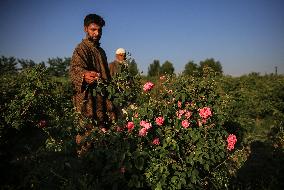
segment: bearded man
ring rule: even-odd
[[[111,120],[115,120],[116,116],[113,106],[112,102],[105,96],[99,93],[93,93],[93,89],[94,89],[96,85],[98,80],[105,81],[109,81],[111,76],[108,66],[107,57],[104,50],[100,46],[99,42],[101,38],[102,34],[102,28],[104,27],[105,23],[104,19],[100,16],[96,14],[90,14],[85,17],[84,22],[84,30],[86,35],[82,42],[78,44],[73,53],[69,72],[74,91],[73,102],[77,112],[80,114],[81,121],[85,119],[92,120],[92,124],[84,125],[84,128],[90,131],[91,130],[96,127],[100,128],[105,132],[109,125]]]

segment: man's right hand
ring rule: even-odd
[[[101,74],[94,71],[89,71],[84,74],[84,79],[88,84],[92,84],[93,83],[100,78],[101,75],[99,75]]]

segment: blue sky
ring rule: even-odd
[[[176,72],[181,72],[188,61],[192,60],[197,63],[208,58],[213,58],[221,62],[225,74],[236,76],[252,72],[271,73],[278,67],[278,72],[284,74],[284,0],[153,0],[145,0],[141,1],[135,0],[1,0],[0,5],[0,55],[29,59],[39,62],[54,57],[70,57],[75,47],[84,37],[83,26],[83,18],[90,13],[96,13],[102,16],[106,21],[101,42],[107,54],[109,63],[114,59],[114,51],[121,46],[131,53],[141,71],[147,74],[147,69],[154,59],[159,59],[161,64],[167,60],[173,63]]]

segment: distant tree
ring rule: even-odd
[[[13,57],[9,57],[1,56],[0,59],[0,75],[7,74],[16,73],[17,71],[16,65],[18,64],[17,59]]]
[[[43,61],[39,63],[38,63],[42,68],[46,68],[46,66],[44,61]]]
[[[153,76],[159,76],[161,67],[160,68],[160,64],[159,60],[154,60],[152,64],[149,65],[148,70],[148,76],[152,77]]]
[[[166,61],[162,64],[160,73],[163,74],[171,74],[169,75],[173,74],[175,69],[174,68],[173,64],[171,62],[167,61]]]
[[[129,73],[133,76],[137,75],[139,72],[136,61],[134,60],[136,59],[131,59],[131,61],[129,63]]]
[[[250,76],[255,77],[259,77],[260,75],[260,73],[258,72],[251,72],[247,75]]]
[[[47,69],[49,74],[55,76],[67,76],[67,75],[71,60],[71,58],[63,58],[65,59],[60,58],[56,57],[58,58],[49,58],[47,62],[48,66],[48,68]]]
[[[23,69],[33,67],[37,64],[32,60],[22,59],[18,59],[19,64],[21,65],[21,69]]]
[[[199,66],[195,63],[193,62],[195,61],[189,61],[185,66],[183,73],[184,75],[197,76],[199,72]]]
[[[216,73],[214,74],[221,75],[223,74],[222,66],[220,62],[218,61],[216,61],[212,58],[208,59],[204,60],[206,61],[200,61],[200,71],[203,75],[203,73],[205,67],[209,67]]]

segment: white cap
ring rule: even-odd
[[[116,54],[125,54],[126,53],[125,49],[121,48],[119,48],[116,50]]]

